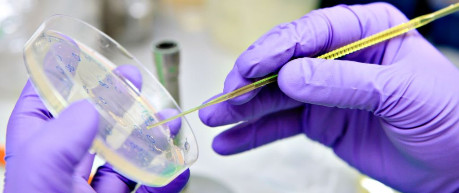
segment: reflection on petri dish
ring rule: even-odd
[[[154,128],[149,127],[155,123],[180,113],[181,111],[173,99],[152,74],[121,46],[103,33],[88,24],[77,19],[62,15],[54,15],[44,22],[26,44],[24,50],[24,58],[30,78],[40,97],[51,113],[55,116],[72,102],[84,99],[89,100],[99,112],[99,132],[91,148],[99,155],[112,164],[115,170],[132,179],[146,185],[155,186],[163,186],[172,180],[196,161],[198,154],[197,144],[191,129],[184,117]]]

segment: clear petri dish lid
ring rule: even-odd
[[[153,124],[180,113],[180,109],[172,97],[147,68],[143,65],[118,43],[94,27],[78,19],[63,15],[54,15],[43,22],[24,47],[24,58],[30,79],[40,97],[48,109],[54,116],[58,116],[61,111],[74,101],[87,100],[91,102],[99,113],[99,122],[98,133],[93,143],[92,150],[112,165],[114,169],[129,178],[143,184],[151,186],[162,186],[171,181],[195,162],[198,156],[198,150],[196,141],[192,131],[185,117],[180,118],[160,126],[151,128]]]

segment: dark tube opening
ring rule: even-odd
[[[156,48],[161,49],[169,49],[174,48],[178,45],[174,42],[170,41],[164,41],[166,42],[162,42],[156,45]]]

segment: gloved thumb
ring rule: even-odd
[[[54,158],[62,159],[60,163],[65,165],[62,166],[69,169],[73,169],[78,164],[90,147],[97,132],[99,114],[88,101],[84,100],[85,101],[79,101],[72,104],[59,115],[56,119],[49,122],[44,129],[41,138],[44,141],[36,144],[43,144],[38,147],[42,153]],[[58,161],[53,161],[58,163]]]
[[[331,107],[358,109],[375,112],[379,107],[382,94],[386,88],[386,84],[392,76],[390,71],[392,71],[390,66],[385,66],[347,61],[318,59],[314,58],[299,58],[289,62],[281,68],[278,78],[278,84],[280,88],[285,94],[294,99],[302,102]]]
[[[58,117],[44,124],[40,133],[23,145],[22,151],[7,164],[6,188],[12,192],[72,192],[70,184],[74,184],[74,171],[76,167],[88,151],[97,132],[98,124],[98,113],[88,101],[80,101],[74,103],[58,115]],[[28,184],[24,187],[22,184]]]

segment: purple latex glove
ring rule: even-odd
[[[455,66],[448,60],[415,30],[404,35],[354,53],[337,60],[327,60],[311,58],[407,21],[406,17],[391,5],[380,3],[364,5],[348,6],[343,5],[314,11],[291,23],[280,25],[264,35],[248,48],[237,60],[233,69],[226,78],[224,92],[229,92],[271,73],[279,72],[278,83],[263,88],[226,102],[211,106],[200,111],[200,119],[209,126],[216,126],[245,121],[214,138],[213,147],[216,152],[225,155],[239,153],[274,141],[301,133],[332,148],[337,155],[362,172],[388,185],[405,192],[452,192],[459,191],[459,104],[459,73]]]
[[[96,174],[91,185],[87,183],[94,155],[87,153],[97,132],[98,120],[98,112],[86,101],[80,101],[71,105],[61,113],[55,120],[41,101],[29,81],[25,87],[8,122],[5,160],[6,160],[5,192],[116,192],[131,192],[135,187],[136,183],[125,178],[112,170],[109,165],[102,166]],[[165,187],[156,188],[141,186],[136,192],[178,192],[185,186],[189,176],[189,171],[186,171]],[[141,84],[136,69],[128,65],[118,68],[117,72],[130,79],[138,88]]]

